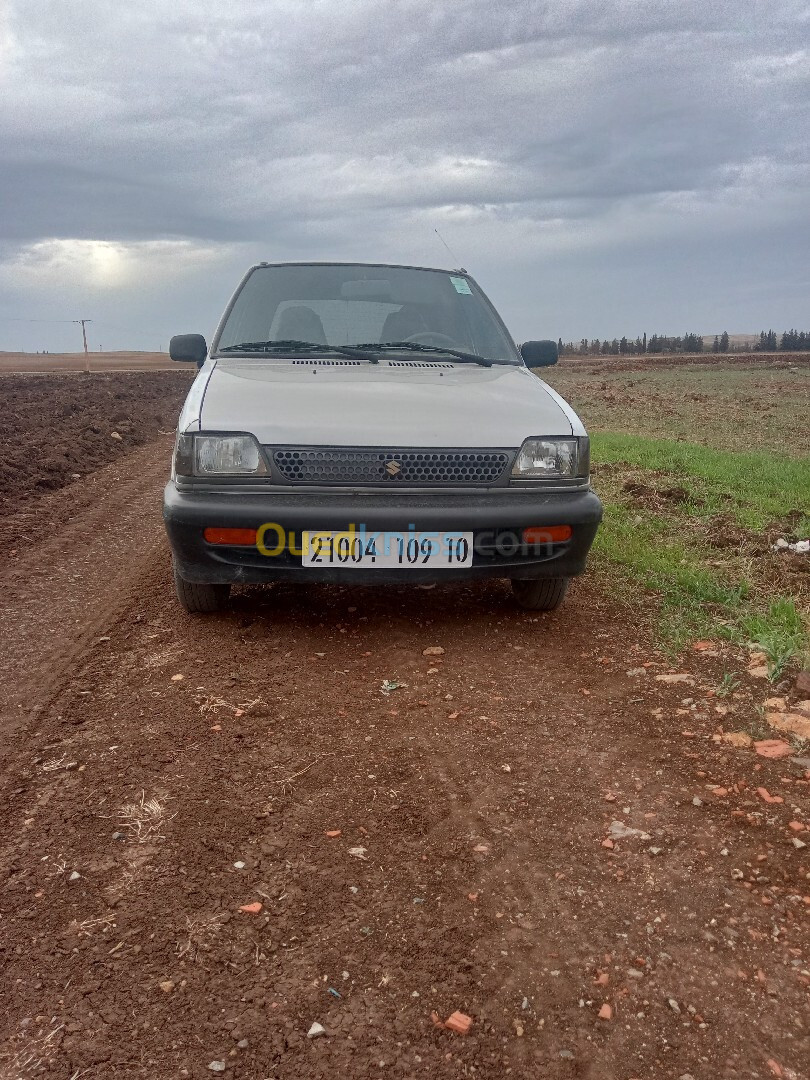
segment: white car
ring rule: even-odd
[[[517,348],[487,297],[466,271],[355,263],[262,263],[248,270],[219,323],[210,350],[200,334],[174,336],[170,348],[172,359],[198,363],[199,369],[180,416],[171,477],[164,493],[164,517],[172,549],[177,595],[188,612],[210,612],[226,604],[231,584],[288,581],[360,583],[420,583],[491,577],[509,578],[518,604],[535,610],[555,609],[563,599],[570,576],[581,573],[603,511],[589,484],[589,441],[582,423],[567,403],[529,369],[556,363],[554,341],[530,341]]]

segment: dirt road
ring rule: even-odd
[[[716,1078],[808,1076],[808,868],[796,824],[810,821],[806,759],[769,760],[711,738],[770,691],[750,679],[723,705],[712,695],[730,661],[718,645],[675,670],[648,644],[636,614],[611,599],[597,577],[578,581],[560,615],[516,612],[501,584],[422,589],[257,588],[238,591],[231,613],[203,620],[182,615],[173,600],[158,503],[171,441],[164,437],[41,499],[5,522],[2,602],[3,834],[2,934],[4,953],[1,1077],[202,1077],[219,1071],[248,1080],[335,1077]],[[473,1018],[466,1037],[433,1026],[456,1009]],[[326,1034],[306,1037],[314,1021]]]

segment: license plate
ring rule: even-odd
[[[337,566],[348,568],[422,568],[439,569],[471,566],[473,559],[473,534],[469,532],[398,533],[328,532],[305,531],[302,535],[302,567]]]

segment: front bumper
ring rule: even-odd
[[[279,494],[180,490],[172,480],[165,487],[163,514],[177,572],[187,581],[213,583],[262,583],[276,581],[368,584],[423,583],[498,577],[525,578],[570,577],[584,572],[586,557],[603,514],[598,497],[589,489],[566,492],[505,491],[455,494],[447,491],[414,495],[363,492]],[[370,532],[472,531],[474,535],[473,566],[459,568],[384,568],[301,567],[301,557],[286,549],[274,557],[264,555],[254,547],[231,547],[209,544],[203,536],[204,528],[258,528],[269,521],[279,525],[299,543],[304,530],[342,531],[363,525]],[[527,545],[515,541],[526,527],[570,524],[572,537],[563,543]]]

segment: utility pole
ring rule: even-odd
[[[71,321],[75,324],[81,324],[82,328],[84,352],[85,354],[85,372],[89,373],[90,369],[89,360],[89,354],[86,333],[86,324],[94,320],[88,319],[77,319]]]

